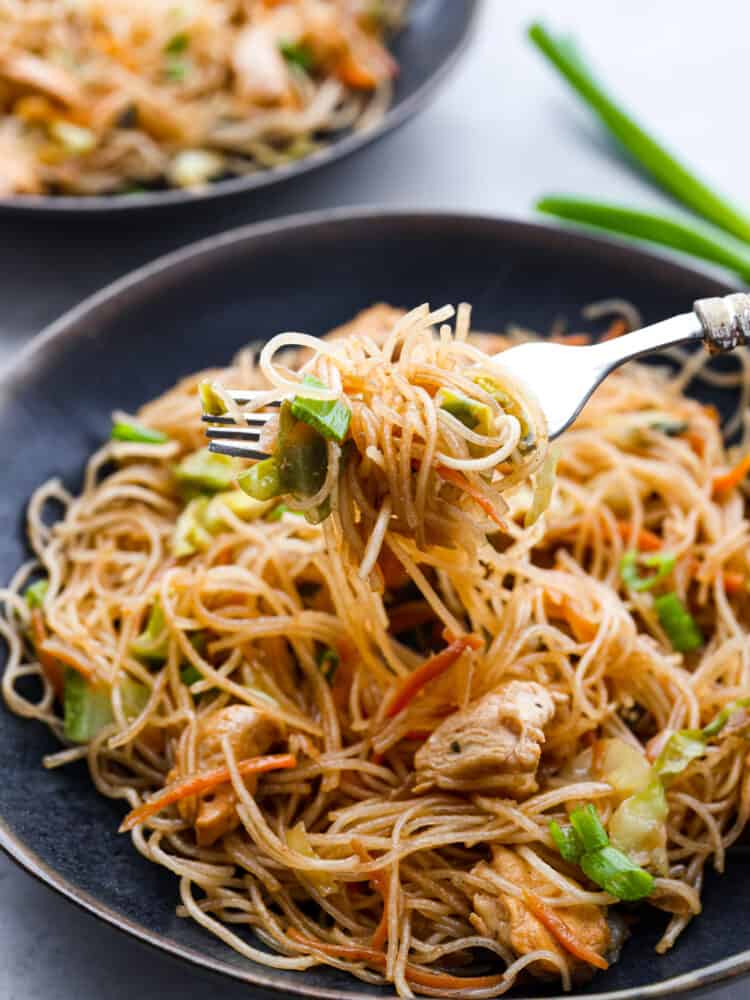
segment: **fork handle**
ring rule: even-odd
[[[729,351],[740,345],[746,344],[750,339],[750,295],[743,293],[735,293],[722,297],[715,297],[697,300],[692,307],[702,327],[704,344],[710,352],[717,353]]]

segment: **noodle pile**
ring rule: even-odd
[[[170,0],[0,0],[0,195],[31,194],[93,195],[136,192],[153,187],[197,188],[212,181],[274,167],[312,154],[333,134],[347,128],[366,129],[377,122],[389,104],[397,66],[384,43],[402,22],[407,0],[191,0],[177,5]]]
[[[435,422],[433,367],[461,393],[476,392],[468,373],[514,339],[468,333],[469,312],[461,310],[454,334],[439,328],[448,314],[377,309],[360,316],[312,355],[300,334],[270,343],[261,363],[244,350],[231,367],[190,377],[140,411],[139,420],[164,436],[152,442],[110,441],[91,458],[81,493],[72,497],[57,480],[41,486],[30,503],[27,527],[35,555],[2,593],[7,614],[0,627],[9,650],[2,691],[11,711],[46,723],[67,745],[44,761],[51,768],[85,757],[97,790],[135,809],[126,823],[138,851],[179,876],[182,915],[191,917],[249,960],[298,971],[326,962],[369,982],[390,981],[400,995],[498,996],[527,974],[558,977],[566,988],[616,957],[624,935],[618,900],[562,857],[549,823],[565,829],[576,808],[590,802],[612,841],[639,775],[653,771],[677,732],[704,744],[658,785],[666,810],[631,836],[630,857],[649,874],[651,890],[643,902],[667,913],[660,951],[668,949],[699,908],[705,865],[723,870],[727,850],[741,835],[750,815],[746,699],[750,692],[750,523],[715,412],[683,394],[692,377],[750,385],[747,375],[717,375],[689,357],[673,369],[631,365],[609,377],[559,444],[556,483],[547,512],[530,524],[536,488],[526,481],[543,460],[544,429],[530,421],[543,447],[518,455],[518,417],[497,413],[496,441],[474,441],[450,421]],[[213,492],[200,541],[188,555],[173,555],[177,521],[196,499],[173,469],[205,444],[198,395],[201,380],[229,388],[266,388],[274,399],[302,371],[313,373],[335,394],[349,393],[356,452],[327,486],[331,511],[317,524],[276,500],[240,509],[233,490]],[[486,772],[486,784],[460,771],[476,711],[501,702],[503,713],[482,738],[513,738],[518,767]],[[109,713],[86,743],[66,741],[68,684],[104,695]],[[432,475],[445,458],[503,508],[504,531],[485,516],[475,499]],[[657,612],[660,588],[682,605],[700,639],[680,653],[676,631]],[[38,608],[21,594],[40,571],[49,582]],[[640,574],[661,575],[657,583],[625,576],[623,557],[641,560]],[[468,463],[495,448],[494,477]],[[282,366],[272,355],[281,347],[301,352]],[[65,664],[65,722],[57,695]],[[386,498],[391,504],[384,533],[379,520]],[[49,526],[49,508],[61,506],[64,515]],[[420,501],[419,474],[431,470]],[[404,450],[419,466],[400,467]]]

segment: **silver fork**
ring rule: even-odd
[[[711,353],[726,352],[750,341],[750,294],[735,293],[721,298],[709,298],[695,301],[692,312],[679,315],[610,341],[586,346],[574,346],[542,341],[522,344],[502,352],[494,358],[494,364],[523,384],[536,400],[545,414],[550,439],[556,438],[573,422],[598,385],[615,369],[628,361],[672,347],[702,341]],[[231,417],[204,414],[211,451],[248,458],[263,458],[265,453],[259,446],[260,431],[271,415],[267,412],[243,414],[247,426],[238,426]],[[243,406],[257,399],[257,391],[225,390],[236,403]]]

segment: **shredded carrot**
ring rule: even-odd
[[[387,718],[392,718],[405,708],[429,681],[439,676],[449,669],[468,648],[472,648],[474,642],[468,636],[457,639],[443,650],[430,658],[419,666],[407,677],[403,680],[391,698],[385,713]]]
[[[708,418],[712,420],[716,425],[720,424],[721,418],[719,411],[715,405],[711,404],[705,404],[703,407],[704,412]]]
[[[42,643],[36,646],[37,654],[53,659],[70,667],[90,681],[95,677],[95,669],[83,660],[76,650],[53,638],[46,638]]]
[[[699,457],[703,457],[705,450],[706,440],[697,430],[689,429],[682,436],[688,443],[695,454]]]
[[[735,488],[741,484],[750,471],[750,453],[748,453],[739,463],[725,473],[714,478],[713,483],[713,490],[714,494],[727,492]]]
[[[407,963],[405,969],[406,979],[416,985],[426,986],[438,990],[447,991],[492,989],[503,984],[508,979],[504,974],[494,975],[463,977],[440,972],[435,972]],[[351,961],[363,962],[377,969],[385,969],[387,958],[384,952],[369,947],[357,945],[353,946],[337,945],[311,939],[292,928],[287,931],[287,937],[300,944],[329,956],[341,958]]]
[[[728,595],[736,595],[746,591],[746,578],[742,573],[731,571],[725,571],[722,575],[723,588]]]
[[[382,949],[388,937],[388,914],[389,892],[390,891],[388,874],[383,870],[376,870],[369,875],[369,881],[382,897],[383,903],[383,910],[381,918],[372,938],[371,945],[373,949]],[[365,847],[357,840],[352,840],[352,847],[363,862],[370,862],[374,860]]]
[[[552,342],[570,346],[585,346],[591,344],[591,335],[586,332],[556,335],[547,338]]]
[[[565,949],[579,959],[599,969],[606,970],[609,963],[598,953],[577,938],[569,925],[535,893],[525,889],[523,889],[523,900],[527,908],[539,921],[560,943]]]
[[[38,659],[44,675],[52,687],[58,698],[62,699],[64,692],[64,676],[61,664],[53,657],[47,654],[42,648],[47,640],[47,633],[43,615],[40,609],[36,608],[31,612],[31,627],[33,640]]]
[[[446,643],[451,644],[461,639],[466,642],[467,646],[474,650],[484,649],[485,643],[482,638],[477,635],[472,633],[457,635],[446,627],[442,629],[441,636]]]
[[[471,484],[465,475],[458,470],[451,469],[438,464],[436,471],[443,479],[462,490],[503,530],[507,530],[507,525],[495,507],[493,503]]]
[[[389,633],[396,635],[435,620],[435,612],[426,601],[422,600],[406,601],[389,611]]]
[[[641,528],[636,537],[636,545],[639,550],[649,552],[661,549],[663,545],[663,541],[659,536],[647,529]],[[632,535],[632,527],[630,523],[625,521],[618,521],[617,524],[618,531],[624,542],[629,543]]]
[[[568,623],[577,642],[591,642],[597,632],[597,626],[579,612],[575,604],[566,597],[557,602],[547,595],[545,602],[547,612],[551,617],[560,618]]]
[[[603,334],[599,338],[599,343],[601,343],[616,339],[628,332],[629,328],[627,321],[620,317],[614,320]]]
[[[123,821],[118,832],[127,832],[168,806],[187,798],[204,793],[229,782],[231,778],[229,768],[225,766],[208,771],[188,776],[167,786],[155,796],[130,812]],[[237,769],[242,776],[295,767],[297,762],[293,754],[278,754],[274,755],[254,757],[238,762]]]

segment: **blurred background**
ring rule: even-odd
[[[740,205],[747,202],[747,159],[750,137],[741,120],[746,105],[747,5],[743,0],[715,0],[709,5],[673,0],[566,0],[485,0],[469,50],[428,108],[400,130],[354,156],[293,183],[247,195],[174,210],[98,219],[34,218],[4,214],[0,220],[0,363],[5,364],[28,338],[90,292],[155,256],[226,228],[287,214],[351,205],[436,209],[529,217],[536,197],[557,190],[659,210],[679,210],[616,152],[587,111],[525,39],[525,26],[537,16],[575,34],[623,102],[670,147],[682,155],[712,184]],[[33,881],[3,856],[0,860],[0,995],[8,1000],[38,1000],[203,998],[220,989],[223,1000],[261,995],[254,989],[215,980],[151,951],[94,920]],[[747,985],[737,985],[712,993],[721,1000],[737,1000],[748,995]]]

